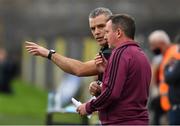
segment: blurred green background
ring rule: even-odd
[[[17,78],[12,81],[13,94],[4,94],[0,93],[0,104],[1,102],[0,109],[0,125],[47,125],[47,118],[48,114],[47,109],[47,97],[48,92],[39,88],[31,85],[33,84],[28,84],[28,83],[18,78]],[[76,113],[54,113],[52,117],[53,124],[82,124],[83,118]],[[90,124],[98,124],[97,120],[98,120],[97,114],[94,114],[89,121]]]
[[[15,124],[18,125],[23,124],[23,125],[27,124],[31,125],[35,124],[39,125],[41,124],[45,124],[46,111],[47,101],[47,91],[41,90],[35,87],[28,84],[20,79],[16,79],[12,81],[13,90],[13,94],[0,94],[0,125],[11,125]]]

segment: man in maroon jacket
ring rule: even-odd
[[[111,56],[107,64],[105,69],[105,73],[103,77],[103,84],[101,94],[97,98],[90,101],[79,106],[77,110],[81,115],[85,115],[90,114],[95,111],[99,111],[99,117],[102,124],[107,125],[112,125],[119,124],[123,125],[142,124],[148,125],[148,112],[146,107],[148,98],[149,90],[149,86],[151,78],[151,70],[149,62],[146,56],[142,50],[134,40],[135,28],[135,22],[130,16],[126,15],[113,15],[109,20],[106,25],[106,33],[105,37],[107,40],[110,47],[114,48]],[[102,62],[95,63],[98,66],[104,66],[103,59]]]

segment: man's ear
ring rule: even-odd
[[[122,31],[119,27],[116,32],[117,32],[117,36],[119,39],[122,35]]]

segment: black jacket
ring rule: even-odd
[[[112,51],[108,46],[108,45],[105,46],[100,49],[101,54],[102,53],[106,60],[108,60],[110,56]],[[102,73],[98,75],[98,80],[101,81],[102,81],[103,75],[103,73]]]
[[[175,60],[175,59],[171,61],[165,68],[165,80],[169,85],[169,98],[172,105],[176,104],[180,104],[180,60]]]

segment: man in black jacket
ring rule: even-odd
[[[12,61],[8,60],[10,58],[7,58],[7,54],[5,50],[6,49],[0,49],[0,92],[5,93],[7,94],[12,93],[11,82],[11,81],[13,78],[15,74],[15,69],[16,71],[15,65]]]
[[[169,62],[167,66],[165,68],[165,80],[169,85],[169,98],[172,106],[170,111],[169,112],[169,124],[172,125],[176,125],[176,124],[180,125],[180,53],[178,53],[177,54],[173,56],[173,57]],[[180,50],[178,51],[180,52]]]

